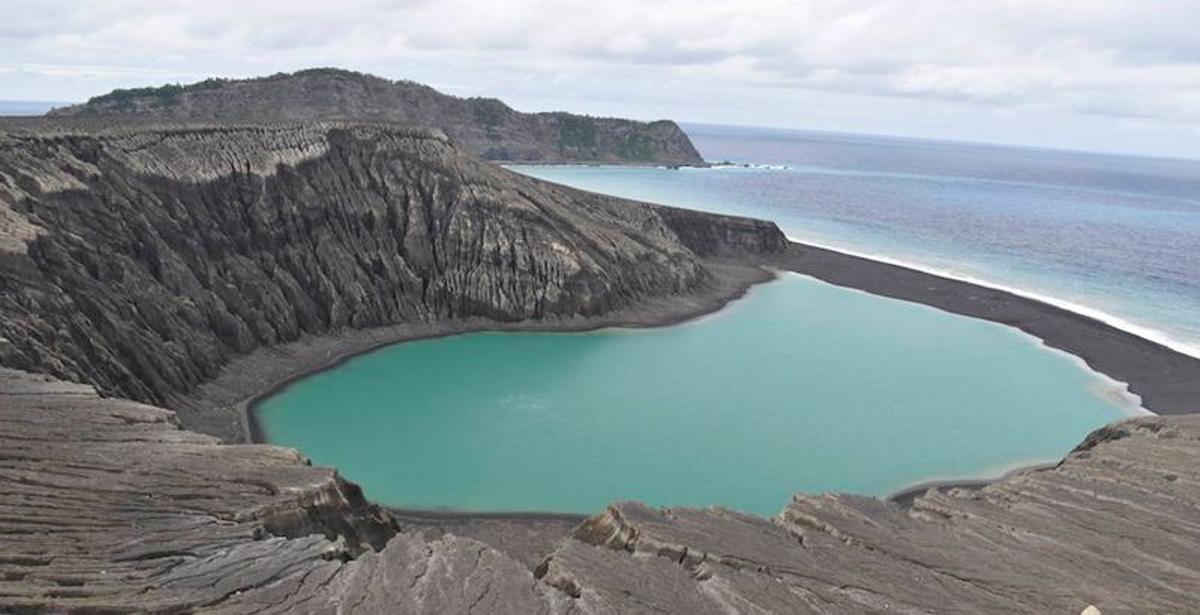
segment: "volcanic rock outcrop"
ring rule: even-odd
[[[486,543],[447,534],[434,537],[400,527],[330,470],[307,466],[294,451],[263,445],[226,445],[176,427],[172,412],[134,402],[99,398],[90,387],[0,368],[0,612],[421,613],[1077,613],[1094,604],[1105,613],[1190,613],[1200,592],[1200,416],[1137,418],[1099,430],[1054,469],[1030,472],[978,490],[935,491],[916,499],[911,508],[867,498],[840,495],[798,496],[777,518],[765,519],[718,508],[653,510],[635,503],[617,504],[585,523],[534,570]]]
[[[252,122],[329,119],[390,122],[416,127],[438,128],[446,133],[458,146],[491,160],[542,162],[573,162],[635,164],[701,165],[705,163],[685,133],[672,121],[641,122],[614,118],[601,118],[565,113],[521,113],[494,98],[456,98],[411,81],[395,81],[339,69],[313,69],[261,78],[240,80],[212,79],[193,84],[117,91],[91,99],[85,104],[57,109],[50,114],[59,117],[112,118],[122,121],[145,120]]]
[[[457,151],[441,133],[385,125],[305,123],[264,127],[191,127],[118,129],[98,134],[34,130],[0,135],[0,249],[0,364],[96,385],[104,394],[160,403],[213,377],[232,356],[314,334],[395,324],[480,317],[500,322],[597,316],[656,297],[689,294],[711,281],[702,256],[781,249],[787,241],[770,223],[657,208],[559,187],[520,176]]]

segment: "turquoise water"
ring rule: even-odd
[[[259,406],[258,415],[268,442],[297,447],[319,464],[332,465],[364,487],[370,499],[393,506],[466,510],[594,512],[612,500],[637,499],[656,505],[723,505],[766,515],[778,513],[793,492],[842,491],[881,496],[925,479],[993,475],[1020,464],[1060,458],[1093,429],[1122,416],[1129,408],[1116,399],[1115,385],[1013,329],[786,274],[717,314],[675,327],[635,330],[607,330],[585,334],[483,333],[405,343],[360,356],[337,368],[297,382]]]
[[[705,158],[760,165],[747,168],[686,169],[559,166],[518,166],[520,172],[595,191],[697,209],[773,219],[790,236],[856,252],[887,257],[956,276],[986,281],[1075,305],[1071,308],[1200,357],[1200,161],[1159,159],[812,132],[689,125],[684,126]]]

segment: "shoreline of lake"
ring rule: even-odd
[[[190,394],[173,397],[168,405],[173,408],[187,407],[193,416],[217,415],[221,421],[229,408],[236,412],[237,426],[205,424],[185,426],[210,433],[231,433],[235,436],[226,440],[250,443],[266,443],[255,414],[256,405],[295,382],[335,368],[354,358],[400,343],[470,333],[493,332],[586,332],[609,328],[645,328],[675,325],[715,313],[743,296],[758,284],[776,279],[777,273],[759,263],[733,261],[726,259],[708,259],[705,263],[712,275],[706,286],[688,294],[660,298],[600,317],[561,318],[538,321],[502,322],[484,318],[405,324],[361,330],[348,330],[334,335],[310,336],[281,346],[261,348],[235,359],[225,366],[218,377],[203,384]]]
[[[1200,358],[1193,357],[1090,316],[1004,290],[826,248],[792,241],[785,252],[768,260],[772,266],[871,294],[925,305],[951,313],[1006,325],[1039,339],[1045,346],[1078,357],[1090,370],[1127,385],[1129,392],[1140,397],[1143,409],[1156,414],[1188,414],[1200,411]]]
[[[263,380],[249,386],[252,394],[236,403],[251,442],[264,442],[254,411],[257,404],[296,381],[338,366],[356,356],[406,341],[481,331],[547,331],[578,332],[614,327],[653,327],[677,324],[714,313],[745,294],[752,286],[775,277],[755,264],[793,272],[875,295],[899,299],[1013,327],[1040,340],[1048,347],[1075,356],[1094,372],[1121,382],[1144,399],[1146,390],[1157,403],[1167,402],[1165,414],[1185,413],[1179,405],[1187,399],[1200,399],[1200,361],[1087,316],[1007,292],[913,269],[793,241],[785,253],[752,265],[745,263],[712,262],[715,283],[692,296],[677,297],[599,319],[578,319],[549,322],[500,323],[483,320],[402,326],[333,337],[337,340],[303,340],[287,350],[268,349],[264,352],[290,358],[282,362],[292,367],[263,386]],[[398,512],[409,518],[420,517],[433,526],[450,518],[458,522],[470,519],[524,521],[559,519],[562,514],[537,512],[493,513],[472,511],[404,510]],[[1177,390],[1155,390],[1163,384],[1154,380],[1152,370],[1136,370],[1138,361],[1111,354],[1111,346],[1157,364],[1169,363],[1176,372],[1195,375],[1193,387],[1182,381],[1182,394]],[[932,487],[980,488],[1000,479],[963,478],[930,480],[900,490],[882,499],[907,503]],[[1043,462],[1013,469],[1003,476],[1047,467]],[[1097,366],[1138,377],[1125,381]],[[218,384],[228,390],[229,382]],[[1194,397],[1186,396],[1195,387]]]

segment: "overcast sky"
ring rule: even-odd
[[[335,66],[428,83],[451,94],[497,96],[520,110],[566,110],[596,114],[942,138],[1200,158],[1200,0],[661,0],[544,1],[540,0],[294,0],[290,2],[131,0],[4,0],[0,36],[0,99],[76,101],[116,88],[194,81],[210,76],[253,76],[316,66]]]

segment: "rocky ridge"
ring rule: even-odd
[[[51,117],[110,118],[118,121],[249,122],[256,123],[304,120],[345,120],[387,122],[442,130],[459,146],[486,159],[548,163],[574,162],[589,163],[696,165],[705,163],[685,133],[672,121],[640,122],[614,118],[602,118],[566,113],[521,113],[494,98],[456,98],[411,81],[395,81],[339,69],[312,69],[260,78],[238,80],[212,79],[193,84],[113,91],[82,104],[53,110]]]

